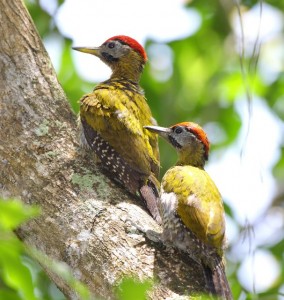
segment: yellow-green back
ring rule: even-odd
[[[97,86],[92,93],[88,94],[81,99],[80,117],[86,120],[91,127],[100,134],[102,138],[110,144],[125,160],[131,166],[143,174],[148,175],[152,172],[157,176],[159,172],[159,155],[157,139],[156,135],[144,129],[143,126],[156,123],[152,117],[150,109],[142,92],[137,84],[132,83],[127,80],[113,78]]]
[[[177,208],[177,213],[186,227],[190,229],[195,235],[203,241],[217,248],[221,249],[223,245],[225,232],[225,224],[223,204],[221,196],[216,186],[206,171],[197,167],[189,166],[175,166],[167,171],[162,181],[162,188],[165,193],[175,193],[178,201]]]

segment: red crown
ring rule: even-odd
[[[123,43],[128,45],[133,49],[139,53],[143,58],[146,62],[147,58],[147,55],[143,47],[134,39],[128,36],[122,35],[119,35],[112,37],[105,41],[108,42],[113,40],[117,40]]]

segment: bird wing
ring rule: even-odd
[[[116,86],[98,86],[93,92],[87,95],[81,100],[80,117],[86,121],[91,126],[93,130],[99,133],[102,138],[110,144],[126,161],[129,165],[143,174],[149,174],[159,168],[159,159],[157,156],[158,151],[157,138],[154,134],[151,134],[142,127],[145,125],[152,124],[151,113],[143,95],[130,90],[114,87]],[[156,144],[155,150],[152,146]]]
[[[178,196],[177,214],[188,229],[195,233],[196,236],[202,240],[216,247],[220,247],[223,242],[225,231],[225,224],[222,199],[220,194],[216,186],[210,177],[205,171],[195,167],[189,166],[176,166],[169,170],[165,176],[162,183],[164,189],[168,192],[173,192]],[[164,183],[165,180],[167,184]]]

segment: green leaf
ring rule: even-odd
[[[0,299],[7,300],[21,300],[20,296],[15,291],[6,289],[0,289]]]
[[[152,281],[148,280],[141,282],[135,279],[125,277],[122,281],[117,289],[117,295],[119,300],[134,300],[132,299],[139,300],[145,300],[149,297],[147,297],[147,292],[151,289],[153,285]]]
[[[39,209],[33,206],[29,206],[25,205],[20,201],[16,200],[6,200],[0,199],[0,228],[7,229],[14,229],[20,225],[22,223],[32,217],[34,217],[38,215],[39,211]]]
[[[24,253],[24,248],[22,244],[13,233],[13,232],[1,234],[0,230],[0,261],[1,277],[4,283],[10,288],[18,291],[20,295],[24,297],[24,299],[35,299],[34,290],[31,274],[28,269],[24,264],[20,256]]]

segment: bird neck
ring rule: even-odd
[[[180,149],[178,152],[178,160],[176,164],[181,166],[188,165],[193,166],[199,168],[203,170],[205,165],[205,162],[204,149],[200,147],[194,147],[190,146],[192,147],[184,148]]]
[[[112,72],[111,79],[126,79],[131,81],[135,83],[139,83],[145,62],[143,58],[137,53],[135,51],[131,51],[127,56],[119,58],[120,59],[111,65]]]

